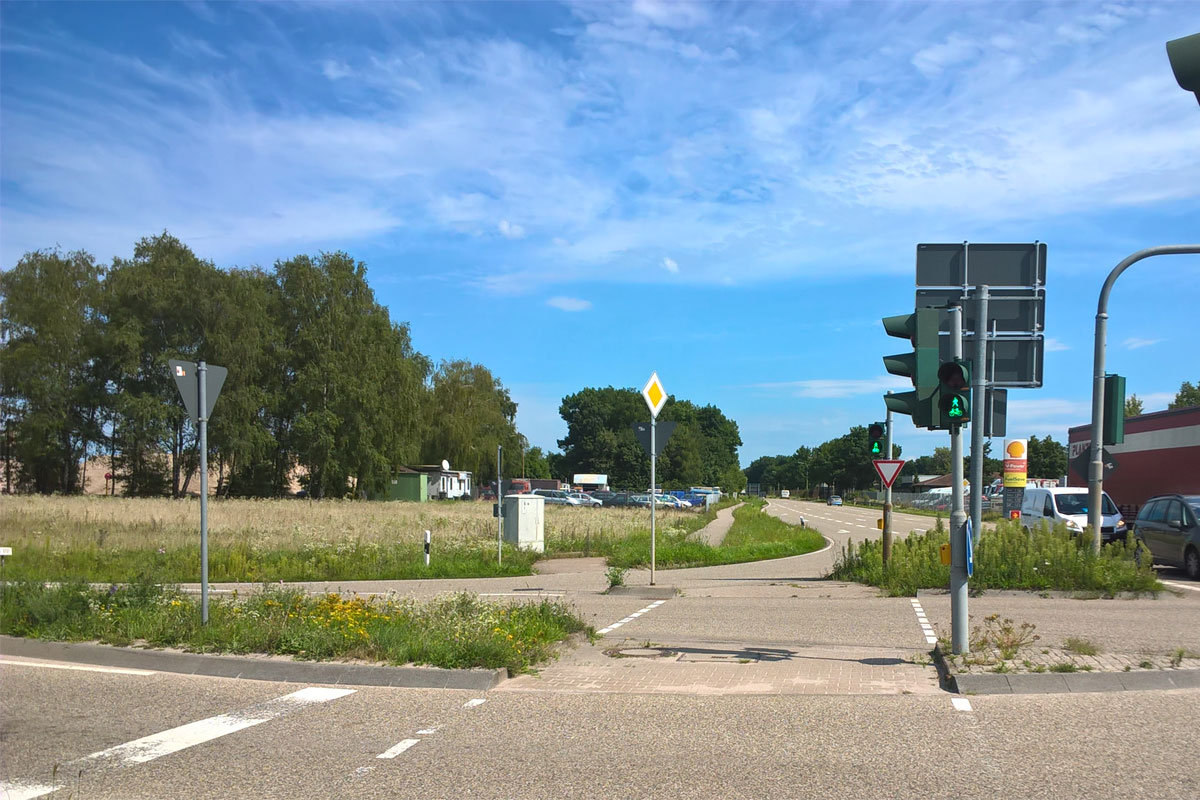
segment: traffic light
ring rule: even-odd
[[[875,458],[883,458],[885,449],[885,429],[883,423],[875,422],[868,427],[868,441],[870,454]]]
[[[1194,93],[1200,103],[1200,33],[1167,42],[1166,47],[1170,63],[1176,79],[1181,88]]]
[[[959,425],[969,422],[971,417],[970,388],[970,369],[969,362],[959,359],[941,363],[937,373],[939,384],[938,393],[939,429],[949,430],[952,425]]]
[[[885,367],[889,373],[911,378],[914,391],[885,395],[885,402],[888,408],[895,412],[912,416],[914,426],[933,428],[935,421],[934,399],[937,389],[939,311],[935,309],[918,309],[914,313],[883,318],[882,322],[888,335],[910,340],[913,346],[913,352],[883,357]]]
[[[1104,381],[1104,411],[1102,431],[1102,445],[1115,445],[1124,443],[1124,432],[1126,389],[1126,377],[1114,374],[1106,374]]]

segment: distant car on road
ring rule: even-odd
[[[837,495],[832,495],[827,498],[827,505],[832,506],[843,506],[843,501],[841,497]]]
[[[1153,497],[1142,505],[1134,525],[1136,536],[1150,551],[1156,562],[1183,568],[1191,579],[1200,581],[1200,495],[1181,495],[1173,494]]]
[[[790,496],[790,491],[785,489],[780,491],[780,497],[783,499],[788,499]]]
[[[581,501],[570,496],[564,490],[544,489],[533,489],[532,494],[543,497],[547,504],[578,506],[582,505]]]

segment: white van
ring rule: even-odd
[[[1081,533],[1088,525],[1088,489],[1084,487],[1054,487],[1050,488],[1026,487],[1020,514],[1022,526],[1028,531],[1043,522],[1051,526],[1061,521],[1073,533]],[[1106,491],[1101,497],[1102,541],[1124,540],[1126,533],[1126,526],[1119,511]]]
[[[790,496],[790,491],[786,489],[780,491],[780,497],[787,500]]]

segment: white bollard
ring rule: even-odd
[[[425,530],[424,549],[424,562],[426,567],[428,567],[430,562],[430,555],[431,533],[429,530]]]

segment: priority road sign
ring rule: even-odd
[[[872,461],[875,469],[886,487],[890,488],[894,483],[906,461],[898,459],[877,459]]]
[[[667,395],[658,377],[656,372],[654,372],[642,390],[642,394],[653,418],[656,419],[667,399]]]

